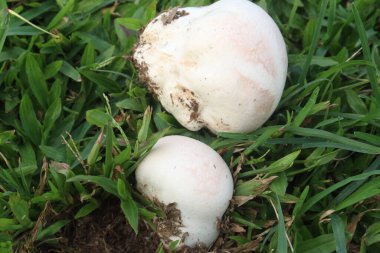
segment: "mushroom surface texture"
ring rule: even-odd
[[[173,115],[186,128],[193,131],[206,127],[213,132],[227,132],[244,133],[252,131],[261,126],[273,113],[281,97],[286,79],[288,62],[285,42],[278,27],[273,20],[262,8],[247,0],[221,0],[209,6],[199,7],[175,8],[161,14],[149,23],[141,35],[133,53],[134,63],[139,72],[140,80],[148,85],[149,89],[156,95],[165,109]]]
[[[163,223],[162,230],[157,233],[167,242],[183,239],[185,245],[192,247],[199,246],[210,247],[219,235],[218,223],[228,207],[233,194],[233,181],[231,173],[227,165],[218,153],[205,144],[192,138],[174,135],[161,138],[154,146],[150,152],[143,160],[136,170],[137,189],[146,197],[168,207],[175,206],[178,216],[169,218]],[[160,230],[160,224],[157,229]]]

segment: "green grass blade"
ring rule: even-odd
[[[86,112],[86,120],[89,124],[94,125],[95,125],[101,128],[106,127],[108,123],[111,119],[110,120],[110,115],[104,112],[104,110],[100,109],[92,109],[87,111]]]
[[[340,143],[336,143],[329,141],[313,141],[313,140],[309,138],[305,138],[307,139],[304,139],[304,143],[301,145],[302,149],[317,148],[321,147],[330,148],[334,148],[344,150],[346,150],[359,153],[365,153],[372,154],[372,152],[367,150],[368,149],[363,149],[359,147],[348,146],[344,144]]]
[[[56,161],[61,162],[65,161],[66,157],[66,154],[64,146],[59,148],[55,147],[43,145],[40,145],[39,147],[43,154],[48,158],[52,159]]]
[[[298,8],[300,4],[300,0],[295,0],[294,2],[293,0],[293,5],[291,10],[288,22],[286,26],[286,30],[289,30],[291,27],[294,21],[295,15]]]
[[[270,139],[272,135],[276,133],[281,128],[279,127],[267,127],[261,135],[256,139],[254,143],[244,150],[244,154],[247,155],[251,154],[255,149],[264,143],[269,139]]]
[[[33,224],[29,217],[29,205],[27,201],[23,199],[18,195],[15,194],[10,196],[8,203],[15,217],[21,225],[22,225],[26,228],[30,228]]]
[[[48,106],[48,88],[45,79],[44,75],[35,57],[30,53],[28,53],[26,59],[25,69],[28,80],[28,84],[32,91],[34,96],[37,100],[42,108],[46,110]]]
[[[23,229],[23,227],[17,220],[17,219],[0,218],[0,232],[4,232],[4,231],[8,233],[11,231],[16,231],[22,229]]]
[[[46,30],[34,24],[27,19],[11,9],[8,9],[9,14],[23,21],[32,27],[36,29],[41,32],[48,34],[54,38],[57,39],[59,39],[59,36],[49,32]]]
[[[98,208],[100,204],[98,202],[96,199],[90,199],[89,203],[80,208],[77,213],[76,213],[74,217],[75,219],[79,219],[88,215]]]
[[[130,195],[129,191],[127,189],[126,183],[120,178],[118,178],[117,181],[117,190],[120,198],[126,200]]]
[[[347,253],[346,242],[345,229],[346,227],[343,221],[338,215],[335,214],[331,216],[331,223],[333,231],[334,237],[335,237],[336,251],[338,253]]]
[[[6,38],[7,36],[7,32],[9,28],[9,15],[7,9],[7,5],[5,0],[0,0],[0,52],[1,52]]]
[[[110,177],[112,174],[112,170],[113,158],[112,154],[113,142],[113,129],[111,125],[111,122],[109,122],[106,128],[106,150],[104,168],[104,175],[108,177]]]
[[[354,16],[356,27],[358,32],[362,47],[365,60],[372,62],[371,54],[365,29],[363,22],[360,17],[360,15],[356,6],[355,3],[352,6],[352,11]],[[380,106],[380,87],[378,82],[378,78],[376,74],[376,69],[373,67],[367,67],[367,71],[372,90],[372,93],[378,106]]]
[[[303,84],[305,83],[306,76],[310,66],[311,62],[312,59],[317,46],[320,33],[322,25],[323,18],[325,17],[325,14],[329,0],[323,0],[321,6],[319,13],[319,14],[316,27],[313,34],[312,41],[310,46],[308,55],[307,56],[300,76],[298,80],[298,83]]]
[[[117,188],[115,182],[113,181],[109,178],[102,176],[97,176],[77,175],[79,176],[75,176],[68,179],[67,182],[76,182],[81,181],[90,182],[98,185],[104,189],[106,191],[114,195],[114,196],[118,196]]]
[[[57,75],[62,66],[63,62],[62,60],[58,60],[51,63],[46,66],[45,65],[44,71],[44,75],[46,79],[46,80],[51,78]],[[59,82],[58,79],[55,81]]]
[[[31,9],[28,9],[22,12],[22,15],[25,19],[29,20],[33,20],[34,18],[43,16],[46,13],[50,11],[57,6],[56,5],[53,1],[45,1],[44,4],[42,4]],[[13,19],[10,25],[10,28],[14,27],[18,27],[24,24],[24,21],[20,19]]]
[[[91,149],[91,150],[88,156],[87,161],[87,162],[89,166],[93,166],[96,162],[98,158],[100,149],[101,149],[103,141],[104,134],[103,133],[103,128],[100,133],[99,133],[96,141]]]
[[[351,182],[361,180],[367,179],[369,177],[375,175],[380,175],[380,171],[372,171],[350,177],[331,186],[325,190],[315,195],[306,202],[300,212],[300,215],[304,214],[307,211],[319,201],[327,196],[331,193],[340,188],[346,185]]]
[[[354,140],[331,133],[327,131],[317,129],[305,128],[298,127],[286,126],[284,131],[292,133],[296,135],[299,135],[307,137],[313,137],[320,138],[338,143],[344,145],[342,148],[358,152],[372,154],[380,154],[380,147],[378,147],[368,144]]]
[[[350,206],[352,206],[357,203],[364,200],[375,196],[380,195],[380,177],[377,177],[364,184],[358,189],[345,199],[340,202],[337,206],[333,207],[334,210],[338,211]]]
[[[268,174],[273,174],[281,172],[286,170],[292,166],[295,160],[301,152],[302,151],[298,150],[285,156],[269,165],[267,168],[264,168],[246,172],[242,173],[239,174],[239,178],[249,177],[254,175],[267,173]]]
[[[363,239],[364,239],[365,243],[369,246],[372,244],[380,242],[380,222],[376,222],[376,223],[370,225],[367,229]]]
[[[365,104],[360,98],[357,92],[353,90],[349,89],[347,90],[345,90],[346,95],[348,104],[355,113],[364,115],[368,114],[368,110]]]
[[[363,60],[349,60],[351,61],[346,61],[337,65],[335,65],[331,67],[327,70],[326,71],[322,71],[319,75],[320,78],[328,78],[334,75],[336,75],[337,72],[342,71],[347,68],[357,66],[355,67],[364,66],[374,67],[374,65],[371,61]]]
[[[6,131],[0,132],[0,145],[6,144],[6,142],[9,142],[15,135],[15,130],[8,130],[10,131]]]
[[[299,215],[304,203],[306,198],[308,195],[310,187],[308,186],[307,185],[301,194],[300,198],[299,196],[299,201],[297,201],[294,207],[292,217],[293,215],[294,219],[297,219],[301,216]]]
[[[324,234],[317,237],[302,242],[298,247],[296,252],[303,253],[331,253],[335,251],[335,239],[333,235],[334,234]]]
[[[89,43],[88,43],[84,50],[84,52],[81,59],[81,66],[88,66],[95,63],[95,59],[96,55],[94,47],[91,42]]]
[[[149,131],[149,127],[152,115],[152,108],[150,107],[148,107],[145,112],[144,115],[141,127],[138,133],[138,140],[140,143],[145,141],[147,139]]]
[[[373,145],[380,145],[380,136],[357,131],[358,132],[354,132],[355,137],[356,137],[369,143]]]
[[[305,106],[302,108],[295,118],[292,124],[293,126],[298,127],[300,126],[305,119],[307,117],[314,106],[316,102],[319,92],[319,88],[317,87],[313,92]]]
[[[41,141],[42,135],[42,127],[36,116],[35,112],[33,108],[33,104],[31,100],[27,94],[25,94],[22,99],[20,105],[19,111],[21,123],[25,132],[27,136],[35,145],[39,145]]]
[[[22,188],[21,184],[18,179],[19,178],[14,177],[10,172],[10,170],[1,169],[0,172],[0,179],[3,186],[6,190],[13,191],[21,192],[23,188]]]
[[[130,197],[129,197],[125,200],[121,200],[121,207],[125,216],[127,219],[132,228],[137,235],[138,232],[138,221],[139,223],[138,214],[138,208],[134,200]]]
[[[278,220],[277,240],[277,251],[275,252],[282,253],[286,253],[288,252],[286,228],[285,227],[284,218],[282,210],[280,201],[278,195],[276,195],[275,203],[274,204],[272,203],[274,208],[275,208]]]
[[[6,233],[0,233],[0,253],[11,253],[13,252],[12,247],[12,236],[10,234]],[[0,223],[1,224],[1,221]],[[1,225],[0,226],[1,228]]]
[[[231,215],[232,220],[241,224],[252,228],[261,229],[261,227],[250,221],[243,218],[238,214],[236,212]]]
[[[60,116],[61,115],[62,107],[61,100],[59,99],[57,99],[53,101],[46,112],[43,123],[43,127],[44,137],[47,138],[50,132],[54,126],[57,120]]]
[[[80,70],[80,73],[85,77],[96,84],[97,85],[101,88],[110,92],[120,92],[120,88],[118,83],[109,78],[102,74],[96,73],[92,71],[82,70]]]
[[[269,178],[261,180],[258,180],[254,178],[250,180],[246,181],[241,181],[236,184],[234,194],[236,196],[247,196],[258,195],[260,194],[267,189],[269,185],[273,180],[277,179],[277,175]]]
[[[336,197],[333,202],[334,203],[339,203],[345,199],[349,196],[357,189],[363,184],[366,182],[366,178],[362,180],[356,181],[351,183],[340,192]],[[368,172],[376,170],[380,167],[380,156],[378,156],[372,163],[364,172]]]
[[[49,30],[50,30],[56,27],[62,20],[67,13],[71,12],[74,6],[75,2],[75,0],[70,0],[66,2],[66,3],[63,7],[54,17],[51,21],[46,29]]]
[[[329,6],[328,21],[327,30],[328,34],[332,36],[333,27],[336,16],[336,0],[330,0],[329,2]]]
[[[73,80],[77,82],[79,82],[81,81],[81,77],[79,72],[71,65],[68,62],[64,61],[63,60],[62,68],[61,66],[60,72],[67,76]]]
[[[63,227],[69,223],[70,223],[70,220],[64,219],[65,220],[60,220],[47,227],[38,232],[36,240],[38,241],[42,240],[47,239],[60,231]]]

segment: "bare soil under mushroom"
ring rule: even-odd
[[[44,246],[37,252],[44,253],[120,253],[124,252],[133,253],[153,253],[157,251],[160,243],[160,239],[155,231],[152,230],[145,222],[141,220],[139,226],[139,232],[137,236],[126,221],[125,217],[120,208],[120,203],[118,199],[111,198],[102,203],[101,207],[89,215],[81,219],[74,221],[65,227],[59,235],[59,244],[51,247]],[[177,253],[204,253],[208,251],[200,248],[193,249],[189,248],[184,248]]]
[[[102,203],[101,207],[90,215],[73,222],[64,228],[60,235],[61,238],[59,247],[41,249],[40,252],[47,253],[57,252],[62,253],[68,253],[72,252],[81,253],[119,253],[123,252],[134,253],[155,253],[160,243],[160,240],[156,233],[147,225],[142,221],[140,222],[138,235],[136,235],[132,229],[127,223],[124,215],[121,210],[119,201],[115,199],[111,199]]]

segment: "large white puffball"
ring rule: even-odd
[[[277,106],[283,91],[287,72],[287,54],[284,40],[277,26],[270,16],[259,6],[247,0],[222,0],[208,6],[173,9],[163,13],[150,22],[141,35],[133,56],[135,64],[139,70],[142,81],[146,82],[168,112],[172,113],[177,120],[186,128],[195,131],[207,126],[212,132],[235,132],[239,133],[250,132],[261,126],[271,115]]]
[[[228,206],[233,194],[233,181],[231,173],[227,165],[218,153],[203,143],[191,138],[180,136],[167,136],[159,140],[137,168],[136,173],[137,186],[138,190],[151,200],[159,201],[165,205],[175,203],[179,211],[182,224],[179,228],[181,232],[180,235],[174,235],[169,238],[172,240],[177,240],[184,236],[184,244],[191,247],[201,244],[207,247],[211,246],[216,239],[219,233],[218,222],[222,217]]]

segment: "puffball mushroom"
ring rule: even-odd
[[[222,217],[228,206],[233,194],[233,181],[231,173],[227,165],[217,152],[212,149],[205,144],[192,138],[174,135],[161,138],[154,146],[150,152],[143,160],[136,170],[137,189],[148,198],[168,206],[175,203],[180,215],[180,223],[175,233],[169,234],[168,238],[162,238],[168,241],[184,239],[184,244],[188,246],[193,247],[200,244],[206,247],[210,247],[216,239],[219,233],[218,222]],[[168,232],[162,234],[168,234]]]
[[[206,127],[213,132],[230,132],[243,133],[252,131],[262,125],[270,116],[278,104],[285,84],[287,71],[287,56],[285,43],[280,31],[274,21],[263,9],[247,0],[221,0],[205,7],[175,8],[163,13],[151,21],[140,36],[139,41],[133,55],[135,65],[139,71],[140,79],[149,85],[150,90],[154,92],[165,109],[173,115],[186,128],[193,131]]]

